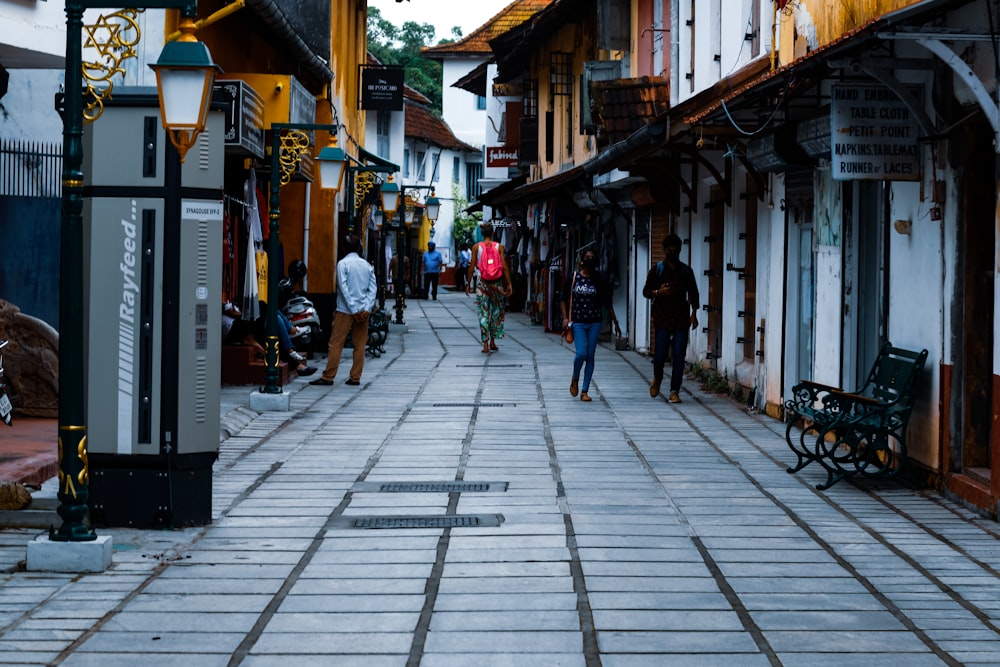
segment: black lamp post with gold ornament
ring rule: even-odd
[[[59,315],[60,347],[58,444],[59,466],[58,513],[63,522],[59,528],[50,530],[49,539],[58,542],[86,542],[98,539],[88,521],[89,475],[85,396],[85,354],[83,190],[84,183],[83,166],[84,79],[82,50],[83,14],[85,9],[108,8],[107,0],[66,0],[65,96],[62,101],[63,137],[62,209],[60,232],[60,304]],[[191,0],[147,0],[141,4],[145,8],[180,9],[182,14],[180,38],[165,45],[157,64],[152,66],[156,71],[162,123],[183,161],[183,156],[205,126],[217,66],[212,61],[207,48],[194,37],[197,4]]]

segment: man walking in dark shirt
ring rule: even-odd
[[[670,403],[680,403],[679,391],[682,383],[686,350],[689,338],[689,329],[695,329],[698,325],[696,314],[700,305],[699,294],[694,274],[691,268],[679,260],[682,243],[677,234],[670,234],[663,241],[665,259],[652,267],[647,276],[642,295],[652,300],[652,315],[655,333],[654,344],[654,380],[650,387],[650,396],[654,398],[659,395],[668,348],[672,355],[672,371],[669,398]]]

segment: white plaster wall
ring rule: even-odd
[[[759,2],[760,50],[752,53],[751,42],[744,37],[750,30],[753,0],[695,0],[693,16],[690,2],[676,2],[677,22],[671,25],[676,57],[676,77],[671,88],[671,100],[674,105],[710,87],[720,79],[735,72],[755,58],[770,53],[772,16],[769,2]],[[691,42],[694,38],[694,87],[686,76],[691,70]],[[693,31],[686,22],[694,18]]]
[[[765,347],[765,371],[763,389],[767,403],[781,405],[786,398],[782,384],[785,360],[782,354],[785,326],[783,315],[786,296],[785,291],[785,277],[790,269],[786,264],[785,245],[786,230],[785,213],[774,202],[782,202],[785,193],[784,179],[781,175],[773,174],[768,179],[770,191],[767,197],[767,205],[761,209],[758,225],[758,248],[761,254],[758,258],[758,320],[765,319],[764,341]],[[759,234],[765,227],[769,232],[766,240]],[[766,275],[766,285],[761,284]]]
[[[634,308],[629,321],[629,329],[634,348],[639,352],[648,353],[651,346],[649,324],[651,315],[650,300],[641,295],[647,273],[653,262],[659,260],[651,251],[648,232],[640,238],[636,236],[630,248],[630,270],[632,274],[632,289]]]
[[[475,147],[481,147],[485,144],[487,111],[478,109],[475,95],[467,91],[453,86],[456,81],[470,72],[482,62],[482,58],[448,58],[443,60],[442,77],[442,115],[458,139]]]
[[[0,15],[2,22],[0,33],[0,62],[8,69],[32,68],[55,69],[63,67],[66,44],[66,19],[63,3],[55,1],[43,2],[25,2],[21,0],[0,0]]]
[[[54,96],[61,89],[64,79],[64,71],[60,70],[10,70],[9,91],[0,101],[0,137],[29,140],[47,144],[62,142],[62,121],[54,107]]]
[[[494,98],[491,84],[487,89],[487,108],[482,118],[483,126],[483,136],[482,145],[487,146],[499,145],[498,134],[506,102],[509,98]],[[484,191],[490,189],[498,184],[508,180],[508,167],[487,167],[484,155],[483,162],[484,166],[483,179]],[[487,68],[487,81],[492,82],[497,74],[497,64],[490,64]],[[485,215],[484,210],[484,219],[491,219]]]
[[[819,245],[815,257],[816,278],[815,313],[815,339],[813,369],[814,373],[813,380],[835,386],[841,386],[842,316],[842,249],[838,246]]]
[[[912,220],[912,232],[907,235],[892,232],[890,238],[890,267],[888,339],[896,346],[914,350],[927,349],[929,353],[919,392],[918,402],[912,413],[907,439],[910,456],[929,466],[938,467],[938,454],[940,365],[942,361],[942,351],[950,335],[949,327],[951,304],[950,294],[954,280],[955,257],[952,250],[944,248],[943,238],[954,236],[955,223],[954,216],[946,211],[942,221],[931,221],[929,202],[921,202],[919,183],[895,182],[892,187],[891,220]]]

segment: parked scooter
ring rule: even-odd
[[[2,354],[0,354],[0,419],[9,426],[12,426],[12,405],[7,392],[7,386],[5,380]],[[0,350],[7,345],[9,341],[5,340],[0,340]]]
[[[297,287],[307,273],[307,266],[300,260],[293,260],[288,267],[288,275],[279,281],[279,293],[282,311],[296,329],[292,337],[293,346],[297,349],[306,350],[311,350],[314,342],[319,338],[322,329],[319,317],[314,305],[304,292],[298,291]]]

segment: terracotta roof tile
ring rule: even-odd
[[[650,123],[669,109],[669,80],[665,77],[641,77],[603,81],[595,81],[590,84],[597,115],[606,133],[604,142],[615,143],[625,139],[641,127]]]
[[[432,58],[441,55],[488,55],[492,53],[489,42],[494,38],[522,24],[538,12],[550,5],[555,0],[515,0],[513,2],[481,26],[468,35],[452,43],[422,48],[421,53],[426,57]]]

